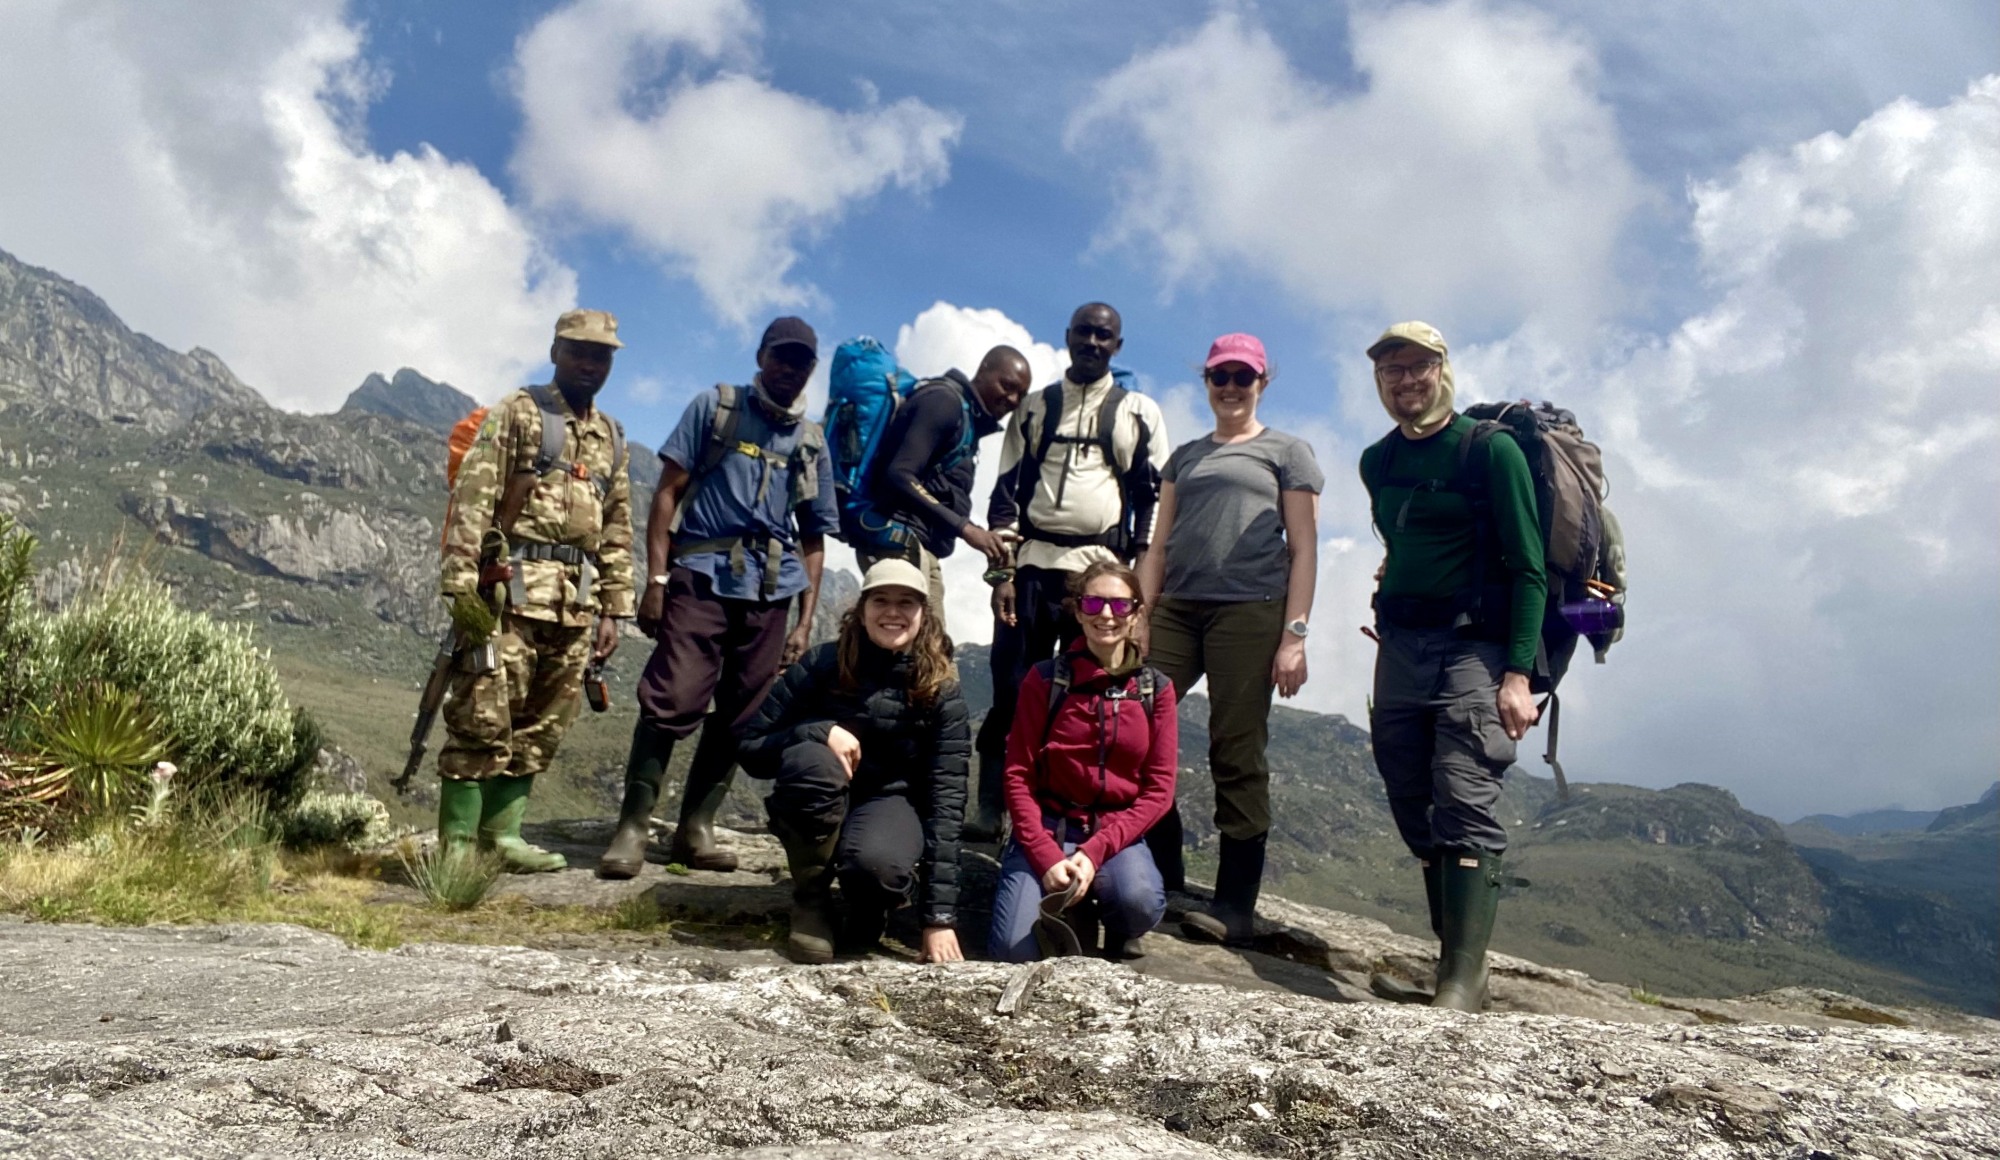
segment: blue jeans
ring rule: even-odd
[[[1098,867],[1088,895],[1099,903],[1107,947],[1113,947],[1156,928],[1166,913],[1166,896],[1161,876],[1145,843],[1136,842]],[[1000,961],[1025,962],[1037,959],[1039,952],[1032,931],[1044,892],[1019,843],[1010,840],[1004,850],[992,912],[992,924],[988,939],[988,954]],[[1086,835],[1075,825],[1052,821],[1046,825],[1066,855],[1074,852]]]

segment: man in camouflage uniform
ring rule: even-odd
[[[460,626],[479,619],[477,604],[503,608],[489,649],[462,647],[443,711],[448,737],[440,753],[440,840],[447,844],[473,841],[498,853],[510,871],[531,872],[563,869],[565,858],[525,843],[519,832],[534,777],[547,768],[577,712],[586,662],[607,659],[618,646],[617,620],[635,612],[629,482],[621,427],[593,405],[619,347],[616,318],[604,311],[573,310],[560,316],[551,352],[553,384],[515,391],[491,409],[457,474],[442,552],[442,593]],[[544,422],[564,424],[559,455],[547,460]]]

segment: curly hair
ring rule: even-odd
[[[909,649],[911,660],[909,692],[911,705],[928,709],[935,704],[945,684],[958,676],[953,656],[953,643],[943,630],[940,617],[934,614],[926,598],[924,613]],[[838,675],[841,687],[849,692],[857,689],[862,643],[868,639],[862,614],[869,595],[865,593],[843,616],[837,646]]]

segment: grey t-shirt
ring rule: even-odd
[[[1308,442],[1267,427],[1254,438],[1235,444],[1220,444],[1207,435],[1176,448],[1165,467],[1163,479],[1175,485],[1175,513],[1167,545],[1163,596],[1206,601],[1260,601],[1284,598],[1290,568],[1280,503],[1281,491],[1300,490],[1320,494],[1325,481]]]

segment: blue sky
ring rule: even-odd
[[[208,346],[280,406],[328,411],[369,372],[409,364],[488,399],[538,369],[553,313],[574,303],[615,310],[628,340],[605,401],[637,438],[654,443],[703,385],[747,377],[755,332],[774,312],[801,312],[832,342],[872,332],[922,372],[971,361],[993,340],[1025,342],[1047,376],[1070,308],[1099,297],[1124,311],[1129,364],[1164,403],[1177,442],[1204,429],[1191,369],[1217,332],[1261,334],[1280,369],[1264,418],[1312,439],[1329,477],[1308,707],[1361,715],[1371,657],[1359,633],[1376,549],[1350,465],[1385,427],[1360,350],[1387,321],[1422,316],[1449,336],[1464,398],[1547,396],[1572,407],[1604,445],[1635,565],[1631,639],[1566,687],[1565,761],[1575,776],[1661,785],[1703,779],[1776,814],[1970,801],[2000,768],[2000,615],[1993,437],[2000,428],[2000,7],[1989,3],[1327,3],[785,2],[673,0],[219,2],[190,12],[96,0],[23,0],[0,14],[12,66],[0,81],[1,247],[93,287],[131,324],[178,348]],[[951,628],[966,640],[988,637],[970,561],[954,561]]]

